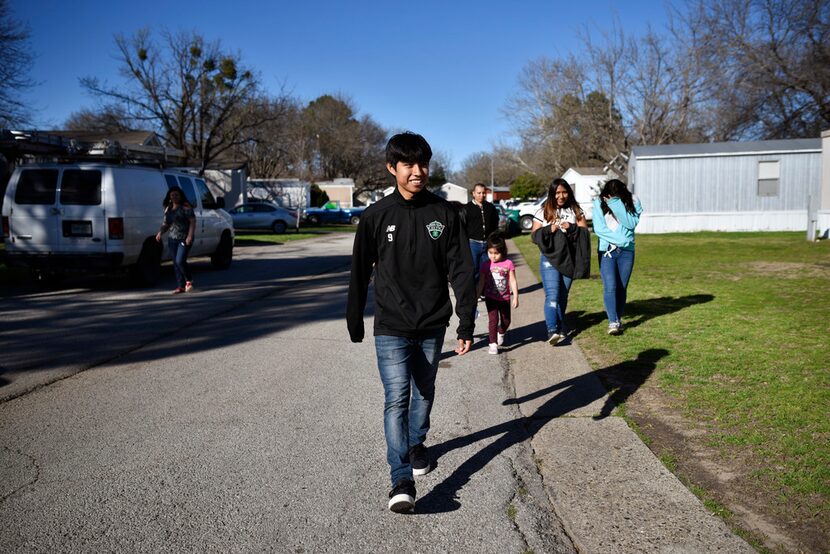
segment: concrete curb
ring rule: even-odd
[[[544,291],[511,240],[509,247],[516,268],[520,291],[520,308],[513,312],[512,330],[508,332],[505,350],[514,386],[516,404],[527,421],[533,451],[547,492],[572,541],[580,552],[755,552],[748,544],[730,531],[720,519],[708,512],[701,502],[659,461],[622,419],[616,416],[594,417],[611,411],[613,403],[576,342],[552,347],[546,341],[543,317]]]

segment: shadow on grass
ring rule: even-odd
[[[663,297],[632,301],[627,303],[624,318],[624,329],[635,328],[648,321],[657,317],[677,312],[691,306],[711,302],[715,297],[710,294],[700,294],[680,297]],[[576,336],[582,331],[606,321],[606,312],[587,313],[583,311],[568,312],[567,318],[573,330],[572,336]]]
[[[464,436],[458,437],[430,447],[429,451],[436,466],[441,457],[454,450],[494,437],[498,438],[478,451],[465,461],[417,502],[417,514],[445,513],[459,509],[458,493],[471,478],[491,461],[511,447],[532,438],[550,421],[594,402],[608,393],[598,379],[604,379],[616,384],[595,420],[599,420],[609,416],[614,407],[623,402],[641,386],[653,372],[658,361],[670,353],[665,349],[649,349],[642,352],[634,359],[560,382],[521,397],[504,401],[503,405],[518,405],[557,392],[555,396],[548,399],[529,417],[520,417]]]

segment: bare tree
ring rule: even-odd
[[[368,190],[374,190],[388,185],[388,174],[385,169],[385,147],[387,131],[368,115],[358,118],[357,111],[350,100],[342,96],[323,95],[309,103],[303,110],[301,116],[303,129],[305,150],[305,161],[313,179],[331,179],[341,177],[352,178],[357,186],[355,194]]]
[[[13,18],[9,4],[7,0],[0,0],[0,127],[13,127],[30,123],[31,117],[31,112],[26,103],[19,97],[23,92],[32,87],[33,83],[28,76],[33,62],[33,55],[29,44],[30,36],[30,30],[26,24]]]
[[[117,105],[111,105],[104,107],[97,111],[89,108],[80,110],[71,114],[64,124],[65,129],[77,131],[92,131],[104,133],[119,133],[134,130],[131,120],[122,107]]]
[[[706,102],[708,94],[700,68],[698,51],[684,37],[676,33],[672,37],[661,36],[650,30],[637,40],[632,39],[625,53],[627,71],[621,78],[621,89],[618,96],[622,111],[628,115],[628,143],[633,145],[640,144],[657,144],[701,141],[707,138],[705,127]]]
[[[830,0],[698,0],[685,14],[676,12],[675,26],[695,39],[694,46],[699,55],[707,86],[712,96],[716,116],[713,135],[719,139],[742,138],[784,138],[817,136],[821,130],[830,127]]]
[[[429,187],[439,187],[448,182],[452,182],[455,176],[451,169],[452,163],[450,156],[446,152],[433,150],[433,155],[430,162],[429,179]]]
[[[287,176],[302,175],[304,170],[302,162],[302,156],[296,144],[297,131],[300,125],[300,102],[286,95],[275,98],[262,97],[251,101],[249,109],[254,116],[260,118],[264,123],[251,129],[246,140],[236,150],[238,156],[247,160],[251,177],[258,178],[273,178]]]
[[[149,30],[138,31],[132,38],[117,36],[115,40],[126,86],[107,86],[94,77],[82,78],[81,84],[95,96],[119,104],[133,121],[149,124],[156,129],[168,145],[183,150],[191,163],[199,164],[202,171],[218,158],[248,140],[251,130],[268,121],[261,118],[262,114],[253,108],[258,89],[258,80],[253,71],[244,67],[239,56],[222,50],[219,41],[209,43],[198,33],[164,33],[161,47],[152,40]]]
[[[467,157],[462,164],[459,181],[461,185],[470,188],[477,183],[484,183],[489,185],[492,179],[493,185],[508,186],[520,175],[524,173],[535,173],[535,170],[526,164],[520,152],[508,146],[501,145],[495,147],[489,152],[478,152]]]

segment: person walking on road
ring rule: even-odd
[[[378,369],[384,389],[384,429],[392,487],[388,502],[390,511],[402,513],[414,511],[416,491],[413,476],[427,474],[433,467],[425,442],[430,426],[430,414],[434,400],[437,369],[445,333],[452,313],[448,280],[453,288],[459,320],[456,353],[461,356],[469,352],[474,330],[473,311],[476,303],[472,261],[458,214],[451,204],[426,190],[432,150],[426,140],[418,134],[407,132],[391,137],[386,148],[387,169],[395,177],[396,187],[393,193],[368,207],[361,218],[354,241],[347,309],[347,324],[351,342],[362,342],[364,335],[363,318],[370,280],[374,274],[375,307],[374,332]]]
[[[629,191],[624,183],[617,179],[612,179],[605,184],[598,198],[594,199],[593,214],[594,233],[599,237],[599,267],[604,289],[603,300],[609,323],[608,328],[608,335],[618,335],[622,333],[622,320],[627,298],[627,288],[633,269],[635,254],[635,243],[634,232],[642,212],[640,201]]]
[[[162,239],[162,235],[169,230],[168,237],[168,247],[173,263],[177,285],[172,294],[176,294],[193,291],[193,284],[189,266],[187,262],[187,257],[193,243],[196,225],[196,220],[193,208],[187,201],[183,191],[178,185],[169,188],[163,200],[164,214],[163,222],[155,239],[160,243]]]
[[[554,254],[557,236],[576,238],[582,228],[585,238],[590,241],[587,229],[587,222],[568,182],[558,177],[550,185],[545,203],[535,214],[531,235],[537,245],[547,243],[549,247],[547,254]],[[562,271],[550,258],[562,259],[554,255],[546,256],[544,251],[540,257],[540,273],[545,294],[544,314],[549,344],[554,346],[568,338],[568,330],[565,320],[569,292],[574,276],[573,272]],[[584,262],[590,264],[589,246],[587,246]],[[567,240],[560,240],[561,248],[566,248],[568,244]]]
[[[482,263],[487,260],[487,251],[486,242],[490,234],[498,230],[499,218],[498,213],[494,205],[486,200],[486,188],[484,184],[478,183],[473,186],[472,200],[464,205],[464,216],[465,228],[468,239],[474,267],[474,278],[477,284],[479,277],[479,269]]]
[[[489,321],[488,329],[489,349],[488,354],[498,354],[498,348],[503,345],[505,335],[511,321],[511,296],[513,309],[517,309],[519,304],[518,295],[518,286],[513,262],[507,258],[507,246],[503,237],[497,231],[489,236],[487,242],[487,251],[488,260],[482,263],[479,272],[481,277],[478,283],[477,292],[479,296],[484,295]]]

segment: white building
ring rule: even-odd
[[[582,209],[587,219],[592,219],[593,200],[599,193],[602,187],[607,180],[617,177],[613,172],[606,172],[600,167],[581,168],[577,167],[575,168],[569,168],[561,177],[571,185],[575,199]]]
[[[305,209],[310,205],[311,196],[309,183],[296,178],[288,178],[284,179],[247,179],[247,198],[273,202],[283,207]]]
[[[820,139],[805,139],[651,146],[634,147],[629,165],[629,187],[641,200],[644,210],[637,231],[643,233],[699,231],[758,231],[807,230],[810,201],[814,206],[812,219],[817,220],[819,232],[826,235],[830,222],[830,135],[826,131]]]
[[[315,183],[318,187],[328,195],[330,201],[335,202],[342,207],[347,208],[353,207],[353,198],[355,186],[354,180],[350,178],[337,178],[330,181],[319,181]]]

